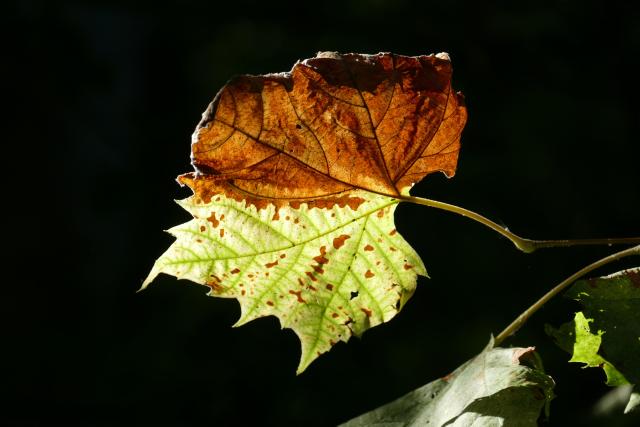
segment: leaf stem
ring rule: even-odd
[[[394,197],[399,200],[412,203],[431,207],[455,213],[478,222],[490,228],[509,239],[518,249],[526,253],[530,253],[540,248],[565,247],[583,245],[602,245],[625,244],[640,244],[640,237],[622,238],[580,239],[550,240],[534,240],[521,237],[483,216],[477,213],[458,206],[430,199],[404,195]]]
[[[547,293],[521,314],[495,338],[495,347],[501,343],[508,337],[515,333],[528,319],[548,301],[563,290],[568,286],[583,276],[596,269],[607,264],[628,256],[636,255],[640,255],[640,245],[615,253],[599,260],[581,269],[561,282]]]

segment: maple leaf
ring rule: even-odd
[[[427,276],[421,259],[394,228],[393,213],[401,195],[407,195],[411,186],[430,172],[441,171],[451,177],[455,172],[461,132],[467,118],[461,95],[450,89],[451,65],[447,54],[413,57],[388,54],[369,55],[323,53],[295,65],[290,73],[238,77],[230,81],[215,97],[193,135],[192,160],[196,172],[181,175],[178,180],[192,189],[195,195],[180,204],[193,215],[193,220],[169,231],[178,239],[157,261],[142,287],[146,286],[161,272],[211,287],[210,295],[239,299],[243,311],[238,325],[261,316],[276,315],[283,327],[292,328],[301,340],[302,355],[297,372],[301,372],[318,356],[337,343],[394,317],[414,291],[418,275]]]

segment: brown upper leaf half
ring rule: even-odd
[[[295,64],[291,72],[258,76],[245,75],[234,78],[223,87],[209,106],[193,135],[191,159],[196,171],[178,178],[191,187],[196,195],[206,201],[220,193],[260,206],[306,201],[321,207],[337,203],[354,205],[348,191],[357,188],[393,197],[397,196],[431,172],[440,171],[450,178],[455,172],[460,146],[460,136],[467,117],[462,95],[451,89],[451,64],[447,54],[411,57],[384,53],[369,55],[322,52],[315,57]]]

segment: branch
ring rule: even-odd
[[[490,228],[509,239],[518,249],[526,253],[531,253],[540,248],[563,247],[586,245],[605,245],[624,244],[635,245],[640,244],[640,237],[622,238],[580,239],[550,240],[534,240],[521,237],[483,216],[477,213],[458,206],[429,199],[411,196],[397,196],[396,199],[403,201],[435,208],[455,213],[478,222]]]
[[[600,267],[628,256],[640,255],[640,245],[618,252],[597,261],[585,267],[572,275],[560,283],[548,292],[520,315],[495,338],[495,347],[502,343],[508,337],[515,333],[528,319],[548,301],[578,279],[592,271]]]

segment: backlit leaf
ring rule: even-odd
[[[242,314],[237,326],[266,315],[276,315],[283,327],[294,329],[302,344],[302,355],[298,371],[302,371],[319,355],[329,350],[336,342],[348,340],[351,335],[360,335],[367,329],[392,318],[414,291],[418,274],[427,275],[419,257],[394,228],[393,215],[398,200],[363,192],[355,192],[362,202],[356,210],[334,206],[329,209],[309,208],[305,203],[296,208],[282,207],[277,210],[273,205],[261,210],[221,195],[206,204],[197,202],[194,196],[179,203],[193,215],[194,219],[169,231],[178,239],[157,261],[143,286],[147,285],[161,272],[209,286],[211,296],[237,298],[241,304]]]
[[[451,90],[451,64],[447,54],[412,57],[389,54],[370,55],[323,53],[296,64],[289,73],[236,77],[221,89],[204,114],[192,138],[192,163],[196,172],[181,175],[178,180],[192,189],[195,195],[180,203],[195,219],[169,231],[178,239],[157,261],[143,286],[147,286],[161,272],[210,286],[212,296],[238,298],[243,312],[239,324],[267,315],[276,315],[283,326],[294,330],[303,343],[299,372],[338,341],[343,341],[393,317],[412,294],[419,275],[427,275],[421,260],[394,228],[393,214],[400,195],[407,195],[411,186],[430,172],[440,171],[451,177],[455,171],[466,114],[462,95]]]

